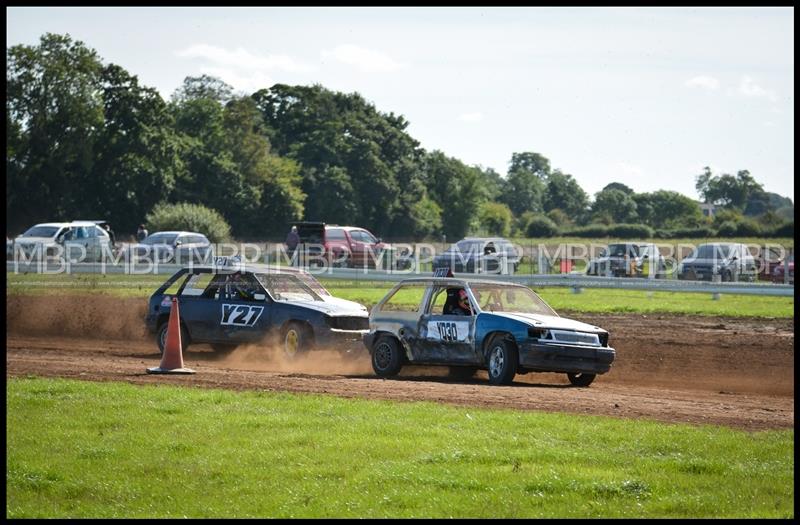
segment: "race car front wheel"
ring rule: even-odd
[[[495,337],[489,346],[488,359],[489,383],[496,385],[506,385],[512,383],[518,367],[518,358],[516,349],[513,343],[501,337]]]
[[[372,363],[374,371],[378,376],[385,377],[390,377],[398,374],[402,366],[402,358],[397,340],[392,337],[382,336],[374,343],[372,354]]]
[[[290,322],[284,329],[282,335],[283,353],[286,358],[293,359],[310,348],[312,337],[307,327],[297,322]]]
[[[596,374],[582,373],[567,373],[568,378],[571,384],[575,386],[582,387],[588,387],[592,383],[596,376]]]

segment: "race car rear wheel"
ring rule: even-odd
[[[518,367],[518,360],[517,351],[512,342],[502,337],[495,337],[490,343],[487,356],[489,376],[489,383],[496,385],[506,385],[512,383]]]
[[[378,376],[385,377],[390,377],[398,374],[402,366],[402,357],[397,340],[392,337],[382,336],[374,343],[372,354],[372,365],[375,372]]]
[[[165,322],[160,326],[157,337],[157,341],[160,353],[163,357],[164,350],[166,345],[166,341],[169,324],[168,322]],[[184,350],[189,346],[189,341],[188,334],[184,326],[182,324],[180,328],[181,340],[181,349]]]
[[[596,376],[596,374],[582,373],[567,373],[568,378],[571,384],[575,386],[584,387],[588,387],[592,383]]]
[[[286,325],[282,332],[282,344],[284,357],[290,359],[294,359],[299,355],[307,351],[310,347],[312,343],[312,335],[308,327],[298,322],[291,322]]]

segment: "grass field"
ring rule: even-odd
[[[597,417],[455,407],[432,404],[338,399],[334,397],[261,392],[242,392],[45,379],[25,378],[7,380],[7,518],[56,517],[602,517],[794,517],[793,431],[743,432],[725,428],[671,424]]]
[[[719,300],[714,300],[710,294],[700,293],[649,292],[636,290],[586,289],[577,294],[568,288],[558,287],[536,288],[537,293],[557,311],[567,313],[574,312],[597,313],[674,313],[678,314],[789,318],[794,316],[794,298],[721,294]],[[167,279],[166,275],[74,274],[21,274],[7,273],[7,294],[100,293],[124,297],[147,297]],[[379,301],[391,287],[391,283],[335,280],[320,279],[333,295],[358,302],[370,307]]]

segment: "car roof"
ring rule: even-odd
[[[206,236],[203,234],[198,232],[184,231],[157,231],[159,232],[154,232],[149,235],[149,237],[161,234],[172,234],[179,235],[186,234],[197,235],[201,235]]]
[[[500,241],[507,242],[511,243],[509,240],[501,237],[466,237],[457,242],[466,241],[474,241],[495,242]]]
[[[404,279],[398,283],[398,285],[418,283],[428,283],[445,286],[451,285],[454,286],[459,286],[476,284],[499,285],[507,285],[526,288],[525,286],[519,284],[501,281],[485,279],[459,278],[455,277],[420,277]]]
[[[274,273],[297,274],[310,274],[303,269],[284,266],[275,266],[262,263],[249,263],[237,264],[235,263],[229,266],[221,265],[194,265],[186,268],[214,271],[239,271],[255,273]]]

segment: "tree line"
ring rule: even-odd
[[[188,77],[167,101],[155,89],[142,85],[137,77],[116,64],[104,64],[97,52],[69,36],[47,33],[36,46],[17,45],[7,49],[7,228],[16,232],[36,222],[81,219],[108,219],[119,232],[132,232],[147,217],[174,203],[200,204],[219,213],[230,226],[231,235],[242,240],[282,237],[293,220],[311,220],[363,226],[384,237],[411,239],[444,236],[454,240],[471,233],[498,235],[546,235],[599,225],[638,224],[648,228],[668,230],[709,226],[711,219],[703,216],[697,201],[674,191],[639,193],[620,183],[610,183],[591,200],[572,175],[551,167],[549,159],[537,152],[513,152],[506,175],[481,166],[470,166],[437,150],[427,151],[407,132],[408,122],[402,115],[382,112],[357,93],[336,93],[320,85],[304,86],[274,85],[249,94],[237,93],[220,79],[208,76]],[[747,172],[715,175],[707,168],[697,179],[697,191],[706,200],[727,209],[726,221],[751,221],[773,226],[794,220],[791,200],[765,191]]]

